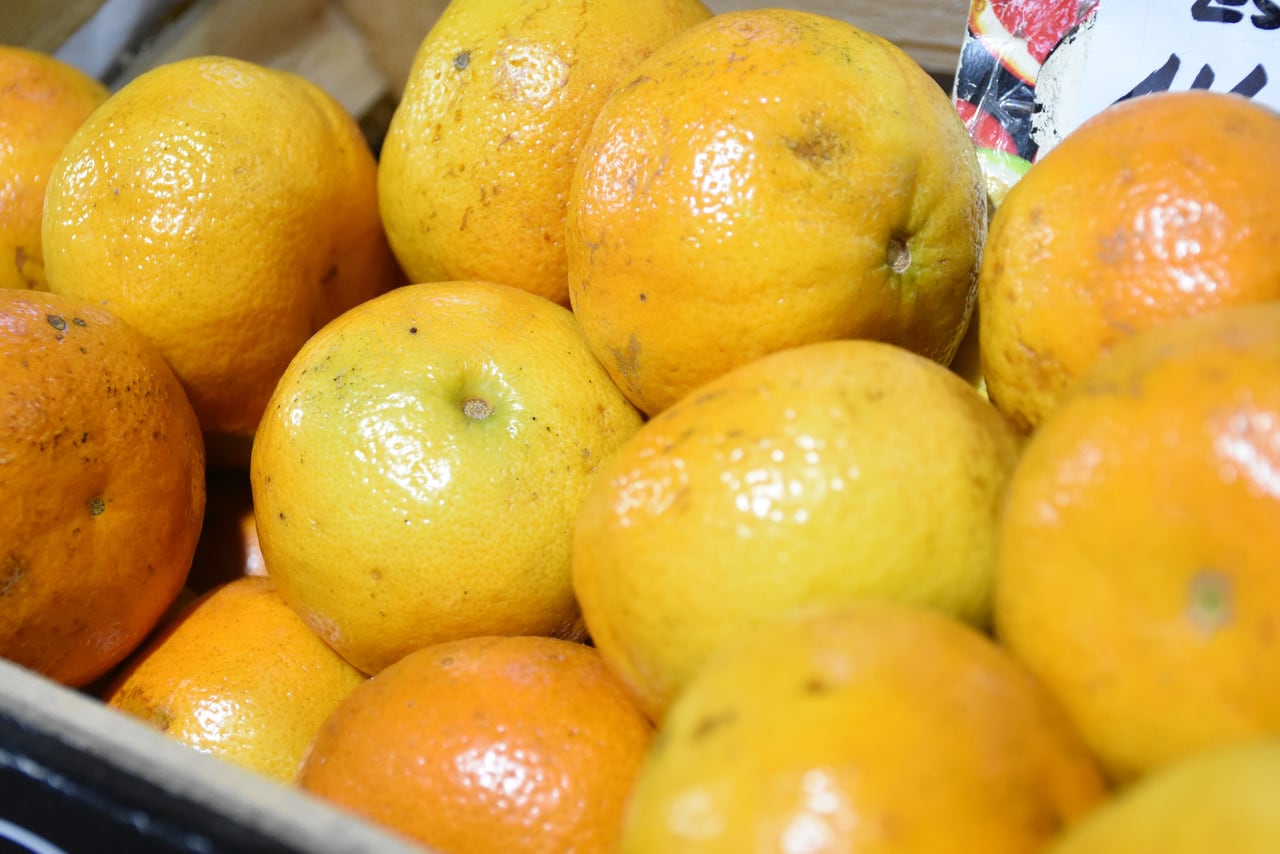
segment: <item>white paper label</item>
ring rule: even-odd
[[[1101,0],[1089,39],[1088,57],[1070,115],[1057,115],[1057,133],[1065,134],[1090,116],[1127,96],[1158,91],[1198,89],[1240,93],[1280,111],[1280,0]]]

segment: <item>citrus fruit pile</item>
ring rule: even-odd
[[[1055,145],[995,205],[955,103],[900,47],[841,19],[773,8],[713,13],[700,2],[453,0],[423,39],[378,157],[351,116],[307,79],[228,57],[197,57],[164,64],[111,92],[47,55],[0,47],[0,268],[0,498],[0,654],[179,742],[293,787],[439,851],[1277,851],[1280,828],[1267,799],[1280,769],[1280,166],[1280,115],[1239,95],[1200,91],[1144,95],[1109,107]]]

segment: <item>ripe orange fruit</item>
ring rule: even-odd
[[[1029,168],[993,215],[980,273],[980,352],[991,400],[1023,430],[1034,429],[1061,401],[1068,388],[1104,353],[1133,332],[1217,306],[1280,298],[1280,170],[1260,167],[1259,152],[1280,150],[1280,114],[1237,95],[1195,90],[1144,96],[1117,104],[1083,124]]]
[[[651,727],[592,648],[564,640],[541,637],[477,637],[435,645],[410,654],[355,690],[322,726],[299,772],[300,787],[436,849],[454,854],[500,852],[602,852],[616,850],[626,798],[652,736]]]
[[[41,232],[43,201],[50,172],[66,143],[85,118],[108,97],[106,88],[80,70],[45,53],[10,45],[0,45],[0,136],[0,287],[45,289]]]
[[[1274,737],[1203,751],[1173,763],[1118,793],[1057,839],[1046,851],[1050,854],[1202,854],[1216,850],[1236,854],[1271,854],[1280,849],[1280,813],[1275,808],[1275,793],[1280,790],[1280,742]]]
[[[722,13],[677,35],[634,68],[606,101],[583,148],[570,190],[566,232],[570,297],[593,349],[631,401],[652,416],[701,384],[765,353],[816,341],[850,337],[883,339],[949,364],[965,331],[972,308],[980,248],[986,230],[984,185],[972,143],[946,93],[897,46],[841,20],[791,10],[757,9]]]
[[[815,343],[765,356],[709,383],[646,423],[597,473],[578,516],[573,545],[573,584],[593,641],[655,720],[715,649],[793,605],[866,597],[929,605],[982,626],[989,620],[994,581],[997,516],[1005,485],[1016,461],[1020,440],[997,412],[962,379],[931,360],[887,343],[849,340]]]
[[[318,638],[279,596],[268,578],[258,577],[233,580],[200,597],[139,651],[102,694],[107,705],[139,719],[181,743],[290,785],[295,780],[302,757],[322,723],[365,677]]]
[[[698,0],[635,3],[631,0],[594,0],[590,3],[545,3],[534,0],[451,0],[419,48],[381,150],[378,197],[391,244],[412,281],[487,280],[519,287],[561,303],[568,304],[564,225],[569,185],[580,149],[597,111],[618,80],[653,49],[711,12]]]
[[[355,121],[326,93],[297,75],[230,58],[200,57],[171,62],[137,77],[113,95],[72,137],[50,179],[43,233],[50,290],[100,302],[159,345],[183,383],[208,436],[211,461],[246,466],[252,436],[276,381],[300,345],[329,318],[398,282],[400,276],[383,234],[377,210],[375,161]]]
[[[251,473],[259,541],[266,568],[284,596],[319,634],[362,670],[374,674],[412,650],[441,641],[482,634],[576,634],[579,621],[569,573],[572,526],[593,473],[640,425],[640,418],[591,354],[569,309],[522,290],[489,282],[410,284],[346,312],[307,342],[281,379],[254,443]]]
[[[1118,780],[1130,780],[1191,752],[1280,730],[1280,658],[1273,637],[1280,620],[1280,580],[1275,563],[1280,530],[1280,302],[1228,307],[1161,324],[1127,338],[1096,363],[1031,439],[1011,481],[1000,537],[995,616],[998,636],[1058,696],[1110,773]]]
[[[105,309],[79,299],[23,289],[0,289],[0,505],[5,507],[0,532],[0,655],[67,685],[83,686],[103,674],[141,643],[182,589],[198,538],[205,501],[204,450],[196,417],[172,371],[152,344]]]
[[[1056,703],[1023,667],[981,632],[930,610],[885,603],[863,603],[793,613],[724,648],[694,679],[676,701],[638,776],[624,827],[622,852],[780,851],[933,852],[1034,852],[1100,802],[1106,792],[1101,772]]]

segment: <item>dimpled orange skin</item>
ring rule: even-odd
[[[336,320],[310,340],[283,376],[254,443],[251,477],[259,544],[266,569],[286,598],[331,645],[364,671],[374,674],[415,648],[456,638],[484,634],[573,634],[580,629],[569,573],[573,521],[597,467],[639,428],[641,418],[591,355],[569,309],[517,288],[485,282],[411,284],[359,306]]]
[[[990,399],[1023,430],[1032,430],[1059,404],[1072,383],[1106,351],[1137,330],[1222,305],[1280,299],[1280,173],[1263,152],[1280,151],[1280,114],[1240,96],[1203,91],[1149,94],[1114,106],[1090,119],[1042,157],[1013,188],[993,216],[980,275],[980,354]]]
[[[616,82],[644,56],[686,27],[711,15],[699,0],[593,0],[589,3],[546,3],[539,0],[456,0],[448,4],[420,47],[379,157],[379,199],[390,242],[408,275],[415,282],[480,279],[516,286],[568,305],[564,226],[569,185],[580,149],[594,117]]]
[[[570,189],[566,234],[570,297],[594,351],[633,403],[652,416],[702,383],[767,352],[824,339],[858,337],[889,341],[949,364],[969,321],[985,227],[985,194],[973,145],[944,91],[897,46],[842,21],[797,11],[762,9],[723,13],[684,31],[637,66],[605,103],[585,145]]]
[[[0,655],[67,685],[81,687],[106,672],[142,642],[183,588],[199,533],[205,503],[204,452],[197,420],[172,371],[150,343],[102,308],[79,299],[24,289],[0,289],[0,507]]]
[[[290,785],[294,782],[302,757],[322,723],[365,677],[314,634],[276,592],[269,578],[245,578],[218,586],[193,603],[135,655],[102,694],[107,705],[139,719],[181,743]]]
[[[792,613],[726,649],[709,663],[676,702],[639,774],[623,829],[623,853],[660,852],[817,851],[901,854],[1034,852],[1102,801],[1107,789],[1099,768],[1056,703],[1023,667],[981,632],[932,611],[884,603],[863,603]]]
[[[716,648],[792,606],[834,599],[874,598],[928,605],[979,625],[988,624],[994,583],[996,526],[1004,487],[1017,459],[1019,441],[1012,428],[964,380],[932,361],[893,345],[868,341],[830,341],[772,354],[721,376],[649,421],[601,469],[578,516],[573,545],[573,585],[593,641],[655,721]]]
[[[109,96],[105,87],[88,75],[48,54],[10,45],[0,45],[0,287],[44,289],[46,285],[43,267],[41,224],[44,196],[49,175],[61,151],[85,118]]]
[[[336,101],[302,77],[232,58],[198,57],[169,63],[135,78],[112,96],[73,136],[50,179],[43,230],[49,289],[101,302],[157,343],[185,386],[209,439],[212,460],[246,466],[250,439],[276,381],[299,346],[329,318],[401,281],[376,213],[376,163],[357,125]]]
[[[998,636],[1060,699],[1109,773],[1118,780],[1131,780],[1192,751],[1280,730],[1280,658],[1273,633],[1280,622],[1280,581],[1275,561],[1280,535],[1280,303],[1222,308],[1136,333],[1101,359],[1033,436],[1011,483],[1000,535],[995,617]]]
[[[437,645],[412,653],[353,692],[322,727],[298,774],[299,787],[441,851],[459,854],[498,852],[616,852],[626,797],[652,738],[652,728],[592,648],[564,640],[538,637],[478,637]]]

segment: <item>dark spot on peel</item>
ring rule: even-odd
[[[53,328],[61,332],[66,330],[67,326],[65,319],[57,315],[47,315],[47,321]]]
[[[819,676],[810,676],[802,685],[803,692],[807,695],[812,696],[821,696],[831,692],[836,688],[833,684]]]
[[[691,739],[695,741],[702,740],[736,721],[737,713],[732,710],[727,710],[714,714],[706,716],[696,724],[691,733]]]
[[[0,565],[0,598],[7,596],[18,584],[26,574],[26,566],[23,560],[11,551]]]
[[[456,71],[464,71],[469,65],[470,59],[470,51],[464,50],[455,55],[452,64]]]
[[[88,504],[89,514],[94,517],[100,516],[105,510],[105,501],[102,497],[98,496],[90,500]]]

